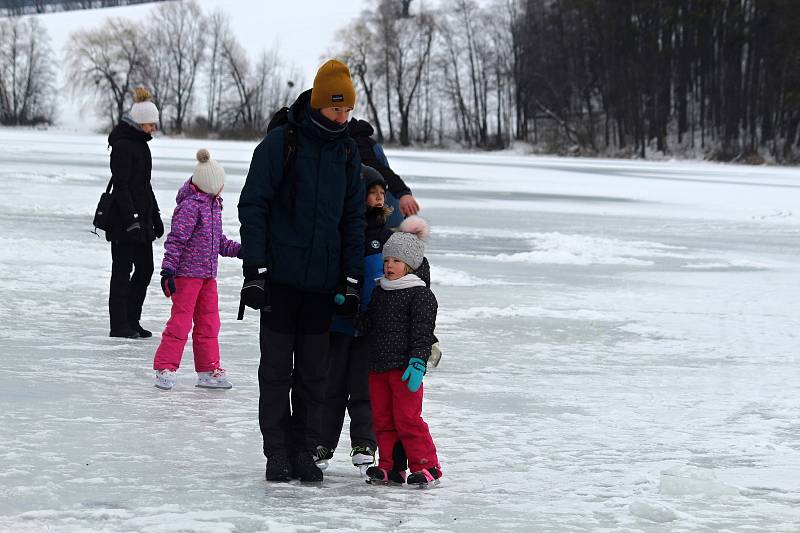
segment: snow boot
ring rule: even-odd
[[[108,337],[123,338],[128,338],[130,339],[139,338],[139,332],[131,328],[124,328],[126,329],[111,330]]]
[[[227,377],[226,370],[222,368],[218,368],[208,372],[197,372],[198,380],[195,387],[211,389],[232,389],[232,384]]]
[[[139,338],[150,338],[153,336],[152,332],[143,328],[140,324],[136,323],[131,325],[131,329],[137,332],[139,336]]]
[[[291,467],[288,459],[285,454],[275,454],[267,458],[266,470],[265,475],[267,481],[289,481],[292,477]]]
[[[366,469],[367,483],[370,484],[398,485],[402,485],[406,480],[406,473],[404,472],[390,470],[388,471],[376,466],[371,466]]]
[[[294,458],[292,462],[292,477],[298,479],[302,482],[319,482],[323,481],[323,472],[315,463],[313,453],[305,452],[300,452]]]
[[[421,471],[414,472],[408,476],[407,481],[408,485],[415,485],[419,487],[425,487],[439,484],[439,478],[443,477],[440,467],[432,467],[427,469],[423,468]]]
[[[362,477],[366,475],[366,470],[375,464],[375,452],[370,446],[354,446],[351,451],[352,464],[360,469]]]
[[[155,371],[153,382],[154,386],[160,389],[165,390],[171,390],[175,386],[176,382],[176,372],[172,370],[168,369],[160,369]]]
[[[317,445],[313,458],[316,465],[319,469],[323,471],[328,468],[330,459],[332,459],[333,455],[333,449],[321,445]]]

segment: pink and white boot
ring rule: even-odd
[[[432,467],[430,468],[424,468],[420,471],[414,472],[408,476],[407,481],[408,485],[415,485],[421,488],[434,485],[438,485],[440,483],[439,479],[443,476],[440,467]]]

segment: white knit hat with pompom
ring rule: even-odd
[[[192,178],[192,183],[199,189],[204,192],[215,196],[220,194],[225,182],[225,170],[221,165],[210,157],[210,152],[206,149],[200,149],[196,155],[198,162],[194,170]]]
[[[150,101],[151,96],[148,90],[142,87],[139,87],[134,90],[133,98],[134,102],[129,114],[132,120],[139,124],[157,124],[159,121],[159,112],[154,103]]]
[[[392,234],[384,245],[383,252],[383,257],[393,257],[400,260],[408,265],[415,270],[421,266],[423,260],[425,249],[425,245],[424,241],[428,238],[430,229],[426,220],[416,215],[412,215],[405,219],[399,226],[399,231]]]

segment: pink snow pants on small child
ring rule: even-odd
[[[215,278],[203,278],[175,277],[176,292],[171,295],[172,303],[171,315],[162,334],[161,342],[155,354],[153,366],[154,370],[169,369],[174,371],[179,368],[186,342],[191,331],[196,372],[209,372],[219,367],[220,360],[218,338],[220,326],[217,285]]]

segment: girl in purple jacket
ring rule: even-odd
[[[216,279],[218,256],[237,257],[241,246],[224,235],[222,229],[222,199],[219,195],[224,187],[225,172],[221,165],[211,158],[208,150],[202,149],[197,152],[198,163],[193,175],[178,191],[170,232],[166,239],[161,274],[161,285],[165,295],[172,300],[171,315],[162,334],[161,342],[154,356],[154,386],[168,391],[173,388],[185,345],[191,329],[196,372],[198,376],[197,387],[228,390],[232,385],[220,363],[218,336],[220,325]]]

